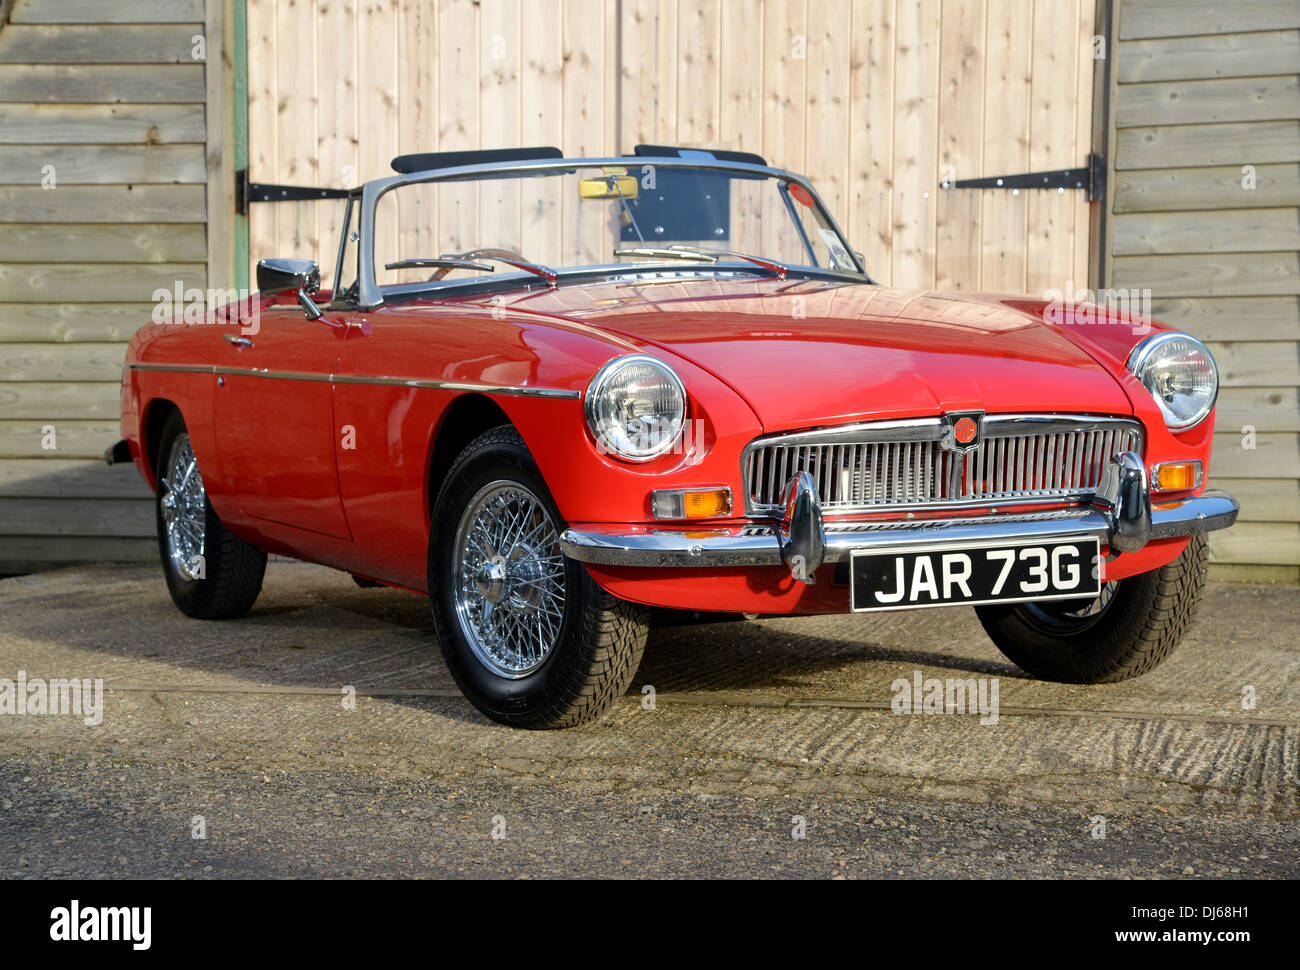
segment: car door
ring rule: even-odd
[[[214,410],[217,455],[233,500],[244,515],[338,538],[351,539],[340,496],[335,449],[335,434],[332,378],[342,344],[342,328],[322,320],[309,321],[295,304],[262,308],[259,331],[247,335],[227,333],[212,338],[219,341]]]
[[[336,421],[356,431],[352,439],[337,438],[334,442],[342,500],[353,532],[356,572],[413,588],[423,588],[427,573],[427,547],[425,490],[431,435],[452,392],[414,384],[411,379],[442,377],[437,314],[382,307],[374,311],[338,315],[348,328],[337,367],[338,379],[335,390]]]

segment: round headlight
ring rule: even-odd
[[[1140,343],[1130,356],[1128,367],[1152,395],[1163,414],[1167,426],[1175,431],[1188,429],[1201,422],[1214,407],[1218,389],[1217,366],[1208,348],[1198,340],[1188,335],[1175,332],[1165,332],[1151,336]]]
[[[648,461],[668,451],[681,437],[686,412],[686,397],[683,384],[670,367],[655,358],[643,355],[629,355],[612,360],[600,368],[587,389],[585,404],[587,422],[599,448],[627,461],[638,462]]]

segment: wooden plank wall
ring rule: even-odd
[[[736,148],[761,153],[773,164],[810,174],[877,279],[901,287],[985,288],[1037,293],[1087,279],[1088,207],[1080,192],[985,192],[939,189],[942,174],[961,178],[1082,165],[1091,143],[1093,0],[962,0],[402,0],[248,0],[250,171],[254,180],[343,187],[390,173],[389,160],[399,152],[553,144],[570,156],[618,154],[641,142]],[[328,278],[336,255],[339,203],[254,205],[250,223],[250,256],[316,256]]]
[[[939,180],[1081,164],[1090,144],[1092,0],[809,0],[248,0],[251,164],[254,179],[342,186],[387,173],[390,156],[405,151],[554,143],[570,154],[612,154],[643,141],[742,148],[812,175],[878,279],[896,285],[1043,291],[1086,279],[1087,208],[1079,193],[944,191]],[[199,0],[15,0],[0,37],[0,571],[43,560],[151,557],[152,520],[132,470],[100,467],[94,459],[116,436],[117,376],[125,342],[150,310],[149,293],[178,279],[201,287],[227,264],[232,243],[206,211],[230,202],[220,138],[213,138],[204,111],[226,118],[225,90],[192,55],[194,35],[214,30],[216,6]],[[1120,0],[1115,69],[1110,285],[1153,289],[1157,314],[1211,341],[1223,371],[1215,479],[1243,497],[1242,524],[1214,540],[1215,561],[1300,570],[1300,5],[1292,0]],[[250,255],[329,255],[336,242],[336,206],[255,206]],[[1243,189],[1243,165],[1254,166],[1255,189]],[[56,188],[42,188],[45,165],[54,165]],[[42,448],[52,424],[57,448]]]
[[[155,558],[153,506],[135,468],[104,466],[99,455],[118,438],[119,380],[125,344],[150,315],[154,288],[207,285],[205,64],[193,58],[194,37],[205,32],[204,0],[81,0],[14,0],[9,22],[0,27],[0,573],[62,561]]]
[[[1110,277],[1116,287],[1151,290],[1155,315],[1208,341],[1220,365],[1221,381],[1212,480],[1238,495],[1243,508],[1238,525],[1211,538],[1212,558],[1217,563],[1269,566],[1280,579],[1300,577],[1300,329],[1300,4],[1293,0],[1257,0],[1234,5],[1205,0],[1121,0],[1114,117],[1115,166]]]

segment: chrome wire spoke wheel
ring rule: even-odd
[[[477,659],[494,674],[511,679],[521,678],[540,668],[555,647],[562,631],[566,600],[564,563],[559,544],[559,529],[543,502],[530,490],[517,482],[498,480],[485,486],[474,495],[460,518],[454,541],[455,564],[454,601],[458,622]]]
[[[1033,603],[1022,604],[1021,610],[1030,624],[1046,633],[1053,634],[1080,633],[1090,628],[1106,615],[1114,599],[1119,583],[1116,579],[1102,584],[1098,597],[1082,602],[1077,600],[1043,604]]]
[[[1105,612],[1113,598],[1118,582],[1113,580],[1103,584],[1098,596],[1081,607],[1075,610],[1063,611],[1061,615],[1068,618],[1081,619],[1093,618]]]
[[[163,473],[159,481],[161,510],[169,557],[178,574],[187,580],[193,581],[202,577],[201,561],[205,553],[206,511],[206,492],[197,464],[190,437],[186,432],[174,438]]]
[[[601,588],[589,573],[563,556],[559,541],[565,525],[542,476],[518,431],[507,424],[486,429],[464,447],[439,484],[429,532],[428,577],[430,607],[440,650],[457,685],[478,711],[497,722],[535,729],[568,727],[596,719],[625,694],[639,665],[649,628],[649,608],[623,601]]]

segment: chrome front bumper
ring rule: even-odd
[[[1228,493],[1210,490],[1195,498],[1152,503],[1144,465],[1134,453],[1128,452],[1114,457],[1090,507],[926,521],[884,521],[825,524],[811,476],[804,472],[789,480],[782,518],[743,527],[668,530],[653,527],[595,526],[567,530],[560,539],[564,555],[592,565],[639,567],[729,567],[788,566],[796,579],[812,583],[815,570],[824,563],[848,562],[853,551],[939,543],[958,545],[986,541],[1094,537],[1114,552],[1135,552],[1152,540],[1184,537],[1230,527],[1236,520],[1239,505]]]

